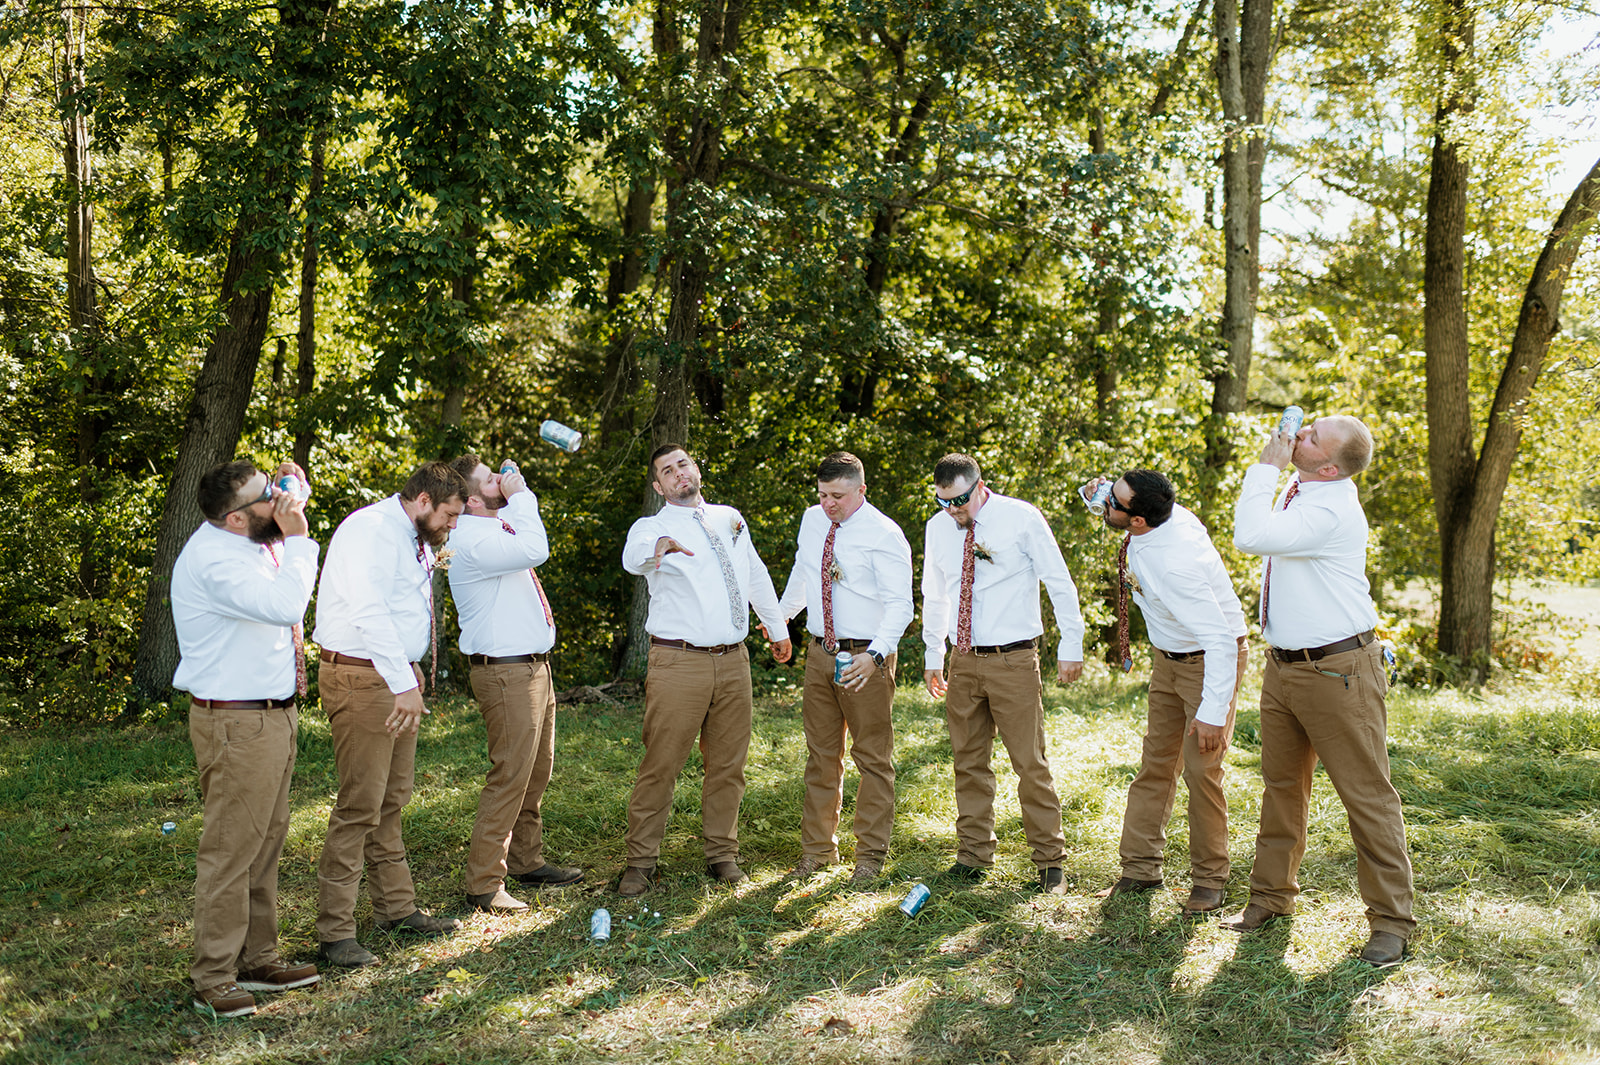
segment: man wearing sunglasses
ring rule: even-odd
[[[1368,526],[1352,476],[1367,468],[1373,449],[1371,433],[1357,418],[1332,415],[1305,425],[1296,436],[1275,432],[1247,473],[1235,511],[1235,544],[1244,552],[1264,556],[1260,613],[1263,637],[1269,645],[1261,693],[1261,766],[1264,788],[1248,906],[1223,926],[1247,933],[1293,911],[1298,891],[1297,872],[1304,853],[1314,768],[1320,760],[1346,811],[1371,935],[1359,958],[1378,968],[1400,963],[1415,923],[1412,912],[1414,892],[1400,797],[1391,783],[1386,738],[1386,675],[1366,573]],[[1292,464],[1297,470],[1275,502],[1274,493],[1282,469]]]
[[[197,496],[205,521],[186,542],[172,573],[171,600],[181,660],[172,683],[191,693],[190,726],[204,806],[203,827],[196,858],[193,983],[195,1009],[215,1017],[238,1017],[256,1012],[253,991],[272,992],[308,986],[321,979],[314,964],[291,965],[281,960],[277,945],[277,872],[289,821],[289,788],[296,757],[297,695],[304,696],[300,627],[316,578],[318,545],[309,538],[304,505],[245,460],[214,466],[201,476]],[[298,465],[284,464],[277,473],[305,479]]]
[[[1165,827],[1172,813],[1180,767],[1187,787],[1191,891],[1183,911],[1194,917],[1222,907],[1229,870],[1227,802],[1223,787],[1223,761],[1233,730],[1236,692],[1246,666],[1245,619],[1231,580],[1204,526],[1189,510],[1175,504],[1175,488],[1163,474],[1150,470],[1129,470],[1113,485],[1102,520],[1107,526],[1124,532],[1118,555],[1117,623],[1119,660],[1129,669],[1128,604],[1130,596],[1141,608],[1152,647],[1152,665],[1141,769],[1130,786],[1120,844],[1122,875],[1101,897],[1150,892],[1161,888]],[[1086,495],[1104,483],[1098,478],[1084,487]]]
[[[1033,505],[989,490],[977,461],[959,452],[943,457],[934,468],[936,513],[926,524],[923,582],[926,688],[936,698],[944,697],[952,745],[959,850],[947,877],[972,882],[987,874],[996,850],[993,803],[996,783],[990,762],[995,734],[1003,740],[1018,778],[1018,802],[1042,892],[1065,894],[1061,867],[1065,845],[1059,804],[1045,750],[1038,642],[1043,633],[1038,586],[1048,588],[1061,635],[1057,656],[1057,679],[1065,685],[1081,677],[1083,626],[1076,589],[1045,517]],[[953,645],[948,681],[944,670],[946,639]]]

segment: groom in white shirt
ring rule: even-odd
[[[1130,470],[1114,483],[1103,517],[1106,526],[1125,532],[1118,553],[1117,625],[1119,662],[1131,669],[1128,642],[1128,600],[1139,604],[1153,649],[1147,719],[1140,770],[1130,787],[1120,845],[1122,875],[1101,897],[1153,891],[1163,886],[1162,857],[1180,769],[1188,791],[1189,853],[1192,889],[1183,910],[1192,917],[1222,908],[1229,871],[1228,818],[1223,761],[1233,730],[1236,692],[1246,666],[1245,620],[1231,580],[1204,526],[1188,509],[1175,504],[1175,489],[1166,476],[1153,470]]]
[[[649,462],[652,489],[665,501],[659,513],[638,519],[630,529],[622,556],[624,569],[647,578],[650,598],[646,627],[651,637],[643,728],[645,751],[629,803],[626,869],[618,885],[619,894],[632,897],[649,891],[671,807],[675,781],[698,738],[704,766],[701,805],[704,853],[711,878],[732,885],[746,879],[738,865],[737,818],[745,786],[744,770],[752,728],[753,694],[745,640],[753,607],[770,639],[775,660],[788,661],[792,649],[771,577],[755,550],[748,527],[737,509],[703,501],[700,470],[680,444],[657,447]]]

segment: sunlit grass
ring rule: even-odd
[[[333,975],[319,991],[264,998],[255,1019],[216,1024],[188,1009],[189,917],[200,807],[183,723],[118,732],[20,733],[0,738],[0,1053],[20,1061],[689,1061],[1334,1062],[1593,1061],[1600,1039],[1600,697],[1571,686],[1503,686],[1483,694],[1398,692],[1391,702],[1391,758],[1407,814],[1422,920],[1407,964],[1380,974],[1353,959],[1366,931],[1343,809],[1319,777],[1298,916],[1245,939],[1179,915],[1188,856],[1182,812],[1169,828],[1168,891],[1105,903],[1088,896],[1114,878],[1121,811],[1138,756],[1143,687],[1093,667],[1085,684],[1047,691],[1048,738],[1068,839],[1068,897],[1038,897],[1004,753],[998,750],[1000,850],[993,875],[969,889],[938,880],[954,855],[954,807],[942,710],[917,689],[902,688],[896,703],[899,804],[891,862],[873,891],[849,890],[849,835],[842,864],[800,883],[784,876],[797,857],[803,744],[792,690],[759,703],[740,842],[750,881],[730,891],[706,880],[698,843],[698,760],[683,775],[662,857],[660,890],[626,901],[608,890],[622,867],[627,794],[640,756],[638,706],[560,709],[557,776],[546,802],[548,855],[589,870],[582,890],[528,896],[526,914],[468,917],[460,934],[418,944],[374,932],[365,902],[358,911],[362,937],[384,960],[376,969]],[[485,765],[481,724],[468,700],[441,701],[418,748],[419,785],[405,828],[423,906],[458,914],[466,842]],[[314,710],[304,715],[280,905],[285,952],[307,958],[314,948],[315,867],[336,782],[325,724]],[[1253,692],[1245,694],[1228,780],[1234,865],[1229,904],[1243,904],[1260,791]],[[919,879],[935,891],[920,917],[907,920],[896,905]],[[612,942],[589,941],[589,916],[598,905],[613,911]]]

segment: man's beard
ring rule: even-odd
[[[700,483],[685,482],[682,486],[668,493],[669,500],[676,504],[683,504],[694,500],[700,493]]]
[[[427,544],[436,550],[443,547],[448,539],[450,530],[448,524],[442,524],[436,528],[432,528],[424,524],[424,519],[420,517],[413,520],[419,541]]]
[[[248,519],[247,536],[251,542],[261,545],[271,545],[284,540],[284,534],[277,522],[275,514],[270,514],[263,518],[258,519],[253,513],[246,512]]]

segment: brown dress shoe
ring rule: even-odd
[[[580,868],[562,867],[548,862],[535,869],[524,873],[512,874],[512,878],[523,885],[540,889],[555,889],[569,886],[582,880],[583,872]]]
[[[355,937],[335,941],[323,942],[319,945],[318,957],[324,964],[344,968],[359,968],[378,964],[379,959],[359,944]]]
[[[707,868],[708,875],[719,882],[728,885],[737,884],[747,879],[746,875],[733,860],[710,863]]]
[[[398,920],[377,922],[378,928],[384,931],[425,936],[436,936],[461,929],[461,922],[454,918],[437,918],[418,909],[406,917]]]
[[[807,878],[824,868],[827,863],[815,858],[807,856],[801,858],[789,875],[795,879],[802,879]]]
[[[1225,899],[1225,889],[1194,886],[1183,908],[1185,915],[1197,916],[1218,911],[1223,907]]]
[[[883,863],[879,860],[873,859],[857,859],[850,881],[851,886],[858,889],[864,888],[874,883],[881,875]]]
[[[235,983],[229,982],[214,987],[196,991],[193,998],[193,1007],[200,1013],[218,1018],[230,1018],[254,1014],[256,1010],[254,997]]]
[[[642,895],[649,891],[653,884],[655,867],[638,867],[628,866],[621,878],[617,889],[619,894],[630,897]]]
[[[483,912],[514,912],[528,910],[528,904],[510,895],[503,887],[493,892],[482,894],[466,894],[466,901],[475,910]]]
[[[310,963],[294,966],[288,965],[280,959],[255,968],[238,972],[237,986],[244,991],[278,992],[315,985],[321,980],[316,965]]]
[[[1110,887],[1095,893],[1095,898],[1106,898],[1129,894],[1142,894],[1158,890],[1164,886],[1164,881],[1160,879],[1152,880],[1143,880],[1122,876]]]
[[[1399,964],[1404,958],[1406,944],[1405,940],[1396,934],[1382,931],[1373,931],[1366,945],[1359,954],[1360,960],[1376,968],[1386,968]]]
[[[1220,921],[1222,927],[1234,932],[1245,933],[1256,931],[1271,922],[1289,915],[1269,910],[1261,905],[1251,902],[1235,917]]]

